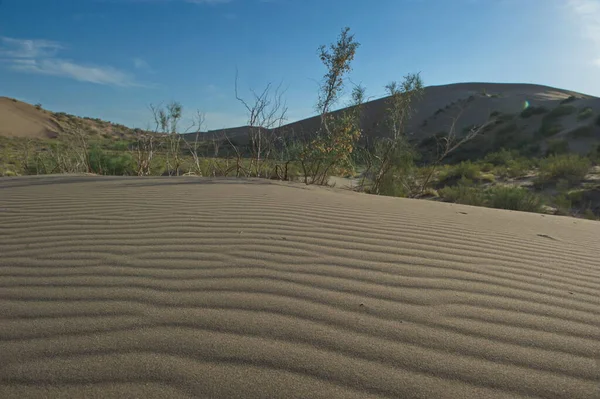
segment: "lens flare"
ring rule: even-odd
[[[523,109],[527,109],[530,105],[528,101],[525,101],[523,107]]]

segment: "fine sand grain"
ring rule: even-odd
[[[366,195],[347,191],[254,180],[212,180],[192,178],[125,178],[66,176],[0,179],[0,398],[51,397],[364,398],[503,398],[526,397],[565,398],[600,398],[600,223],[576,219]]]

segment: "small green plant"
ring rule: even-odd
[[[520,158],[509,161],[507,165],[507,174],[509,177],[516,178],[523,177],[532,169],[533,165],[531,161],[525,158]]]
[[[515,160],[519,156],[519,152],[516,150],[508,150],[503,148],[500,151],[489,153],[485,156],[484,161],[490,163],[495,166],[503,165],[507,165],[511,161]]]
[[[594,213],[594,211],[589,208],[585,209],[582,216],[586,219],[593,220],[600,220],[600,217]]]
[[[133,158],[129,153],[119,154],[113,154],[103,151],[99,146],[92,146],[89,151],[88,156],[90,164],[90,168],[93,173],[105,175],[116,175],[120,176],[127,175],[135,175],[134,164]]]
[[[564,194],[563,193],[559,193],[553,197],[553,204],[556,208],[556,213],[560,215],[569,215],[571,212],[572,207],[572,203],[570,199]]]
[[[588,119],[593,116],[593,111],[591,107],[584,107],[578,114],[577,119],[580,120],[584,120]]]
[[[451,186],[447,186],[437,191],[444,201],[468,205],[479,206],[485,206],[485,196],[482,189],[473,185],[472,181],[462,178],[457,185]]]
[[[591,164],[590,159],[574,154],[566,154],[562,155],[553,155],[543,159],[540,163],[539,175],[537,179],[537,184],[542,184],[559,181],[559,179],[565,179],[571,184],[577,183],[584,179],[589,171]]]
[[[558,123],[555,121],[550,119],[542,120],[542,124],[539,131],[539,135],[543,137],[551,137],[557,134],[562,130],[562,126]]]
[[[462,179],[476,180],[480,177],[481,173],[481,167],[479,164],[473,163],[470,161],[465,161],[453,166],[446,166],[446,168],[440,172],[438,179],[439,184],[449,185]]]
[[[548,112],[548,109],[544,107],[540,107],[530,106],[526,108],[519,115],[523,118],[528,118],[535,115],[539,115],[544,114]]]
[[[495,186],[486,191],[487,206],[494,208],[530,212],[540,212],[543,202],[540,196],[523,187],[509,186]]]
[[[593,130],[594,130],[592,126],[581,126],[570,132],[569,131],[569,136],[575,139],[582,138],[592,137],[593,135]]]
[[[558,155],[565,154],[569,152],[569,144],[567,140],[554,139],[548,141],[548,146],[546,152],[546,156],[554,155]]]
[[[547,118],[558,118],[569,115],[573,114],[576,110],[576,107],[568,105],[560,105],[552,110],[547,116]]]
[[[578,99],[578,98],[572,95],[565,99],[560,102],[560,104],[566,104],[574,101]]]

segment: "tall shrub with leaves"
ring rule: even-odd
[[[178,132],[178,125],[182,116],[183,106],[178,102],[170,102],[166,107],[150,105],[150,109],[153,114],[155,125],[155,132],[161,133],[166,136],[167,154],[167,167],[169,175],[174,174],[179,175],[179,170],[181,163],[180,157],[182,140],[181,136]]]
[[[423,96],[423,83],[419,74],[408,74],[401,83],[392,82],[385,87],[389,96],[387,110],[387,124],[390,132],[389,136],[376,141],[373,149],[371,166],[373,178],[373,182],[370,192],[377,194],[397,194],[397,184],[406,186],[401,192],[411,191],[408,186],[410,179],[406,179],[413,167],[414,151],[408,142],[405,135],[405,127],[412,114],[414,102]]]
[[[319,130],[314,137],[305,142],[299,156],[306,184],[327,184],[329,176],[333,173],[348,173],[352,168],[351,155],[361,134],[360,125],[360,113],[362,104],[364,100],[364,88],[357,86],[352,93],[352,106],[349,110],[337,115],[331,115],[331,108],[338,100],[344,86],[345,75],[351,71],[351,65],[359,45],[351,34],[349,28],[344,28],[341,33],[336,43],[326,46],[320,46],[318,53],[320,59],[326,67],[327,71],[321,84],[317,108],[321,116],[321,122]]]

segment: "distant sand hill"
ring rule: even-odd
[[[136,131],[125,126],[97,119],[79,117],[61,112],[52,112],[44,109],[40,106],[36,106],[7,97],[0,97],[0,137],[12,137],[38,139],[55,138],[65,131],[77,125],[83,127],[88,133],[100,135],[115,136],[122,138],[132,137]]]
[[[0,398],[76,397],[217,398],[600,398],[600,222],[397,198],[371,196],[347,191],[264,180],[137,178],[64,176],[0,178]]]
[[[415,113],[407,128],[407,135],[417,142],[440,132],[447,132],[453,118],[461,114],[456,126],[459,131],[467,127],[485,122],[489,116],[498,114],[517,115],[524,109],[526,101],[530,106],[545,108],[549,111],[561,105],[561,102],[571,97],[575,100],[568,104],[575,108],[573,114],[560,118],[560,132],[553,136],[554,139],[567,138],[575,150],[581,152],[593,142],[600,140],[600,127],[592,124],[593,130],[590,134],[591,139],[574,140],[568,134],[579,127],[590,125],[594,118],[600,116],[600,98],[566,90],[545,86],[528,84],[473,83],[458,83],[454,84],[426,87],[424,98],[415,105]],[[53,113],[16,100],[0,96],[0,136],[45,138],[60,135],[64,128],[79,122],[93,132],[108,135],[118,135],[125,138],[134,134],[133,129],[96,119],[82,118],[62,113]],[[362,123],[364,135],[368,137],[386,135],[388,130],[385,125],[387,98],[381,98],[364,104]],[[202,137],[223,139],[225,134],[237,143],[242,145],[248,142],[249,130],[248,125],[204,132]],[[312,117],[283,126],[279,131],[283,134],[305,135],[313,132],[319,127],[319,117]],[[544,115],[536,115],[530,118],[517,120],[515,135],[520,136],[530,136],[539,129]],[[581,120],[577,118],[578,112],[589,107],[592,111],[591,119]],[[195,137],[195,132],[188,137]]]
[[[416,144],[427,138],[440,133],[448,133],[454,119],[458,118],[456,124],[456,130],[458,134],[474,125],[480,125],[493,118],[501,119],[491,132],[486,133],[488,137],[501,136],[500,140],[515,143],[526,140],[539,145],[544,152],[548,140],[567,140],[572,150],[582,153],[587,153],[593,144],[600,143],[600,126],[595,122],[600,116],[600,98],[576,92],[545,86],[528,84],[466,83],[426,87],[423,98],[414,105],[415,112],[407,125],[406,134]],[[363,137],[377,137],[387,135],[386,116],[388,97],[364,103],[362,113]],[[320,117],[316,116],[283,126],[278,131],[282,134],[301,136],[315,132],[319,127]],[[553,122],[558,130],[549,137],[538,137],[538,133],[547,114],[561,106],[568,107],[571,112],[567,115],[562,115]],[[221,139],[226,135],[241,144],[247,143],[249,134],[247,126],[233,129],[224,129],[208,132],[208,137]],[[527,106],[546,109],[546,112],[524,118],[519,115]],[[582,128],[588,129],[585,135],[576,134],[574,138],[572,132]],[[579,115],[589,107],[588,118],[582,119]],[[345,111],[343,109],[333,114]]]

